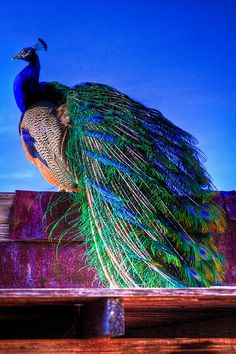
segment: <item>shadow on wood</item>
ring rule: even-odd
[[[81,328],[82,336],[86,338],[99,337],[114,337],[123,336],[125,332],[125,327],[124,308],[122,299],[115,298],[111,298],[107,299],[101,298],[101,299],[94,301],[88,303],[81,307],[81,315],[80,324]]]

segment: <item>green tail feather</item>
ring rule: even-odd
[[[66,151],[66,157],[75,179],[74,184],[78,186],[78,192],[71,193],[72,207],[81,211],[81,215],[74,221],[72,228],[79,228],[78,238],[85,238],[87,249],[87,258],[91,266],[96,268],[102,282],[111,287],[168,287],[207,286],[221,283],[223,279],[225,262],[212,243],[211,231],[224,231],[225,225],[224,214],[213,200],[212,186],[210,178],[201,163],[202,158],[201,153],[196,147],[194,138],[170,122],[158,111],[147,108],[115,90],[107,86],[95,84],[86,84],[70,89],[53,84],[67,103],[68,111],[72,121]]]

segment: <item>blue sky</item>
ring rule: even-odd
[[[126,93],[144,104],[160,110],[163,114],[177,125],[191,133],[198,139],[200,148],[207,156],[206,166],[217,188],[221,190],[236,190],[236,131],[235,127],[236,111],[236,0],[198,0],[115,1],[42,1],[23,0],[5,2],[1,5],[0,40],[1,65],[0,70],[1,85],[0,108],[0,191],[13,191],[17,189],[36,190],[56,190],[41,177],[37,170],[25,157],[18,133],[18,124],[20,113],[14,101],[12,86],[14,78],[25,64],[19,61],[14,62],[9,59],[24,47],[34,45],[38,36],[42,37],[48,44],[49,49],[47,53],[41,52],[41,81],[57,81],[70,85],[86,81],[106,83]]]

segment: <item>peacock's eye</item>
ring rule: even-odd
[[[21,54],[22,57],[27,57],[30,53],[30,51],[25,49],[23,49],[20,54]]]

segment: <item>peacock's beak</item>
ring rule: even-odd
[[[20,53],[12,57],[12,60],[21,59],[22,57]]]

